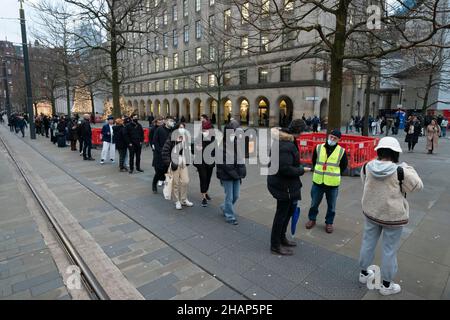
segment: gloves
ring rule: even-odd
[[[178,165],[176,165],[176,164],[172,162],[171,165],[171,167],[172,171],[176,171],[178,169]]]

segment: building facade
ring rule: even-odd
[[[121,85],[121,92],[127,104],[143,118],[151,113],[155,116],[169,115],[183,117],[188,121],[195,121],[204,113],[210,116],[217,113],[218,90],[221,91],[221,109],[222,119],[232,117],[249,126],[274,126],[291,119],[316,115],[323,119],[327,118],[329,107],[328,101],[330,73],[325,60],[317,56],[311,56],[295,61],[318,38],[314,32],[302,33],[300,37],[287,31],[277,38],[267,34],[254,32],[245,18],[249,15],[247,2],[239,5],[232,1],[203,0],[147,1],[139,14],[142,18],[137,23],[140,31],[151,25],[152,32],[129,35],[129,41],[134,42],[137,49],[124,52],[121,57],[124,72],[127,80]],[[364,77],[358,76],[347,70],[343,85],[342,112],[343,125],[353,115],[363,114],[365,86]],[[323,26],[334,23],[326,15],[317,14],[314,19]],[[280,1],[280,6],[294,14],[297,9],[292,1]],[[375,91],[371,96],[371,107],[375,113],[381,103]],[[270,20],[269,12],[273,2],[267,0],[267,14],[257,18],[263,23]],[[223,76],[218,84],[219,74]]]

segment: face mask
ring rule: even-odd
[[[235,139],[235,135],[230,135],[229,139],[230,137],[230,142],[233,142]]]
[[[328,139],[327,142],[329,146],[334,146],[338,143],[337,142],[330,139]]]
[[[167,124],[168,129],[169,128],[173,128],[174,126],[174,121],[168,121]]]
[[[202,133],[203,137],[205,137],[205,138],[209,136],[209,132],[207,131],[203,132]]]
[[[178,131],[180,135],[185,135],[185,128],[179,128]]]

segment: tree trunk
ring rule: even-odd
[[[118,68],[117,47],[117,43],[115,27],[114,24],[111,29],[111,35],[110,33],[111,41],[111,45],[110,56],[112,72],[112,97],[113,103],[112,114],[114,118],[118,118],[121,116],[120,99],[120,90],[119,81]],[[114,19],[113,21],[112,23],[114,23]]]
[[[371,73],[372,69],[370,65],[369,66],[366,84],[366,90],[364,114],[364,121],[362,135],[364,136],[368,136],[369,134],[369,127],[371,124],[369,123],[370,103],[370,97],[371,77],[372,79]]]
[[[53,116],[56,115],[56,103],[53,89],[51,89],[50,97],[52,110],[52,114]]]
[[[91,110],[92,114],[95,114],[94,96],[92,91],[90,88],[90,92],[89,90],[90,94],[91,104]]]
[[[431,73],[429,76],[427,85],[425,90],[425,95],[423,100],[422,111],[425,112],[428,108],[429,107],[428,104],[429,92],[430,92],[433,79],[433,75]]]
[[[64,63],[64,70],[65,82],[66,96],[67,112],[67,116],[69,119],[71,115],[70,96],[70,89],[69,76],[69,72],[67,63]]]
[[[221,131],[221,100],[222,100],[221,96],[222,94],[220,86],[218,84],[218,95],[217,108],[217,112],[216,116],[217,126],[220,131]]]
[[[335,37],[332,48],[330,57],[331,71],[329,103],[328,126],[327,128],[328,132],[336,128],[341,129],[341,109],[342,89],[343,61],[345,45],[346,19],[347,17],[346,6],[341,5],[341,8],[336,15],[336,28]]]

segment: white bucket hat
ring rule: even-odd
[[[397,139],[392,137],[383,137],[375,148],[375,150],[377,150],[381,148],[385,148],[390,149],[396,152],[402,153],[402,150],[400,145]]]

